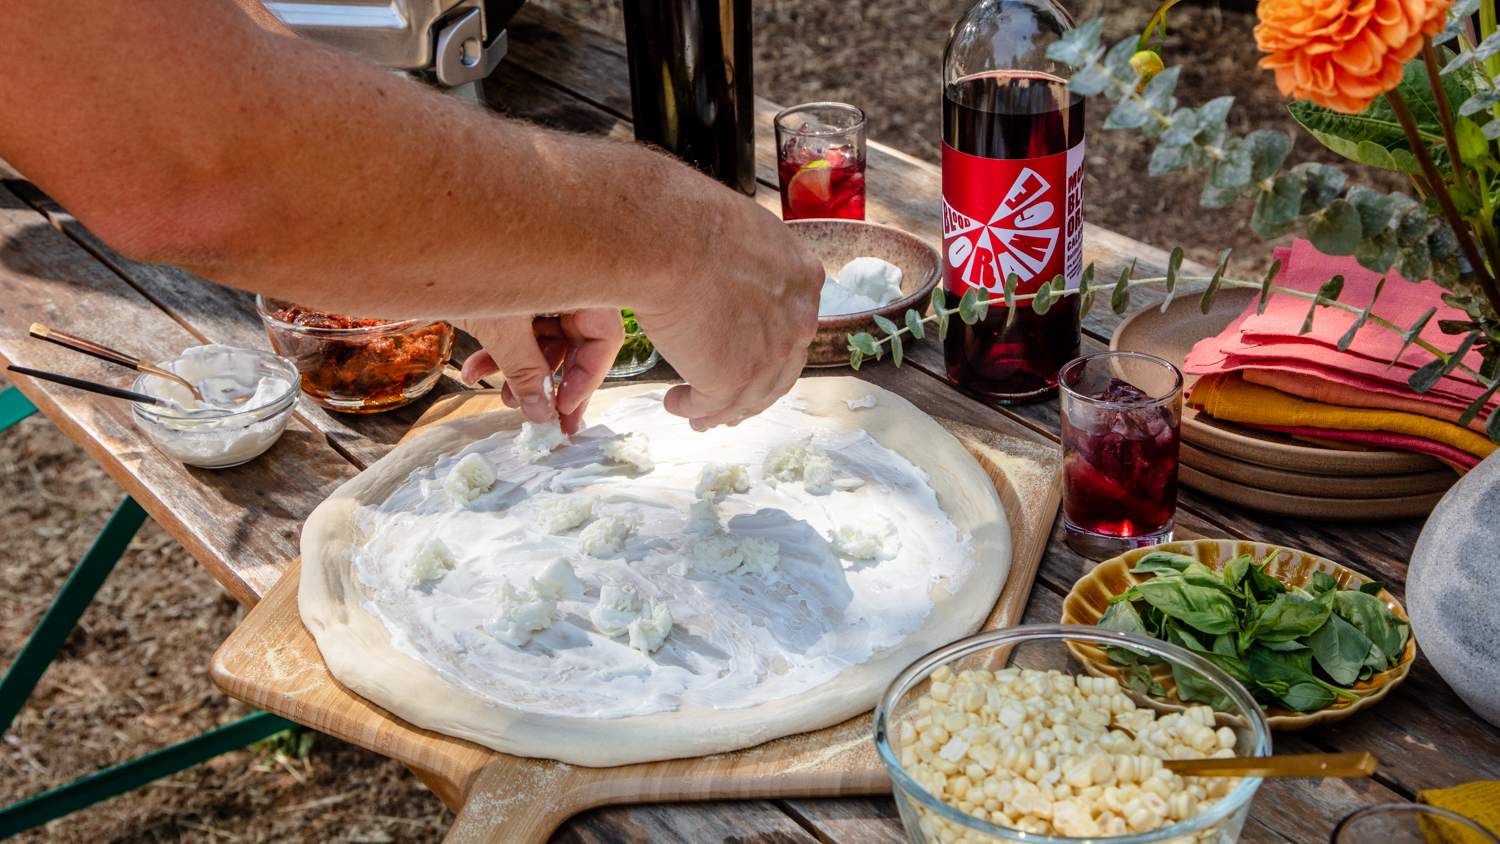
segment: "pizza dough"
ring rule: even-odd
[[[803,379],[775,408],[734,428],[698,433],[660,408],[661,386],[643,385],[603,390],[591,401],[590,426],[557,451],[529,465],[513,455],[520,414],[503,412],[457,419],[406,442],[339,489],[310,516],[303,533],[299,609],[332,674],[350,689],[419,727],[472,740],[503,752],[597,767],[728,751],[827,726],[868,710],[895,675],[922,654],[979,629],[992,608],[1009,570],[1011,536],[991,479],[953,435],[900,397],[852,378]],[[775,565],[740,566],[721,575],[692,565],[693,548],[715,532],[780,550]],[[605,586],[636,589],[649,616],[629,637],[606,637],[589,618]],[[548,529],[565,523],[559,502],[577,499],[576,519],[626,519],[634,526],[616,551],[583,554],[578,528]],[[443,490],[447,473],[476,454],[492,463],[498,478],[490,489],[459,505]],[[827,451],[834,480],[825,490],[821,461],[812,484],[774,460],[772,477],[762,468],[773,451],[809,443]],[[715,495],[707,525],[694,486],[709,465],[744,467],[748,476]],[[584,591],[547,589],[561,558],[573,567]],[[503,605],[512,611],[503,632],[496,636],[495,614]],[[846,403],[873,395],[879,402],[854,412]],[[552,602],[549,619],[524,601]]]

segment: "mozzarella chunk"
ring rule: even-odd
[[[704,466],[700,473],[695,492],[700,499],[708,498],[717,501],[732,493],[743,493],[749,490],[750,479],[745,466],[740,464],[724,464],[716,463]]]
[[[832,462],[826,451],[812,443],[811,436],[799,442],[784,444],[773,449],[768,455],[763,466],[763,472],[768,479],[784,482],[802,481],[807,491],[812,494],[825,494],[831,491],[834,485],[834,474]]]
[[[606,442],[603,447],[603,453],[607,460],[616,463],[631,465],[640,473],[650,473],[654,468],[654,462],[650,454],[649,441],[646,435],[640,432],[632,432],[622,437]]]
[[[636,588],[630,584],[610,581],[602,586],[599,600],[590,613],[590,618],[598,632],[607,637],[614,638],[628,633],[631,623],[640,618],[642,611],[642,600]]]
[[[577,576],[571,564],[561,559],[554,559],[543,567],[531,580],[531,590],[540,596],[553,600],[577,599],[583,597],[584,585]]]
[[[878,399],[875,393],[869,393],[863,397],[855,399],[848,399],[844,401],[850,410],[854,410],[872,408],[876,407],[878,403]]]
[[[581,552],[594,557],[604,557],[616,555],[623,551],[626,540],[635,533],[640,524],[640,517],[635,514],[618,515],[612,514],[604,514],[586,526],[579,534],[580,548]]]
[[[558,534],[575,528],[588,522],[596,517],[598,502],[595,497],[571,494],[548,497],[538,507],[537,521],[542,530],[550,534]]]
[[[649,608],[638,618],[630,622],[627,629],[629,646],[645,654],[653,653],[660,648],[670,633],[673,625],[673,620],[668,606],[660,603],[652,603]]]
[[[496,596],[498,604],[496,616],[486,625],[486,630],[497,639],[518,647],[527,643],[534,633],[547,629],[554,622],[556,607],[555,601],[540,595],[530,589],[518,590],[504,582]]]
[[[451,501],[461,507],[469,507],[478,498],[493,487],[497,478],[493,467],[486,459],[475,453],[470,453],[458,461],[449,471],[443,483],[444,489]]]
[[[779,563],[779,546],[773,542],[757,538],[739,537],[720,533],[695,542],[689,549],[689,563],[694,570],[705,574],[720,575],[766,575],[773,571]]]
[[[720,528],[720,517],[716,503],[711,499],[700,499],[690,504],[689,515],[689,528],[696,531],[717,532]]]
[[[830,536],[830,541],[836,552],[843,556],[860,560],[888,560],[894,558],[900,549],[899,535],[894,525],[880,518],[875,524],[847,524],[836,528]]]
[[[451,552],[443,542],[433,536],[420,546],[418,550],[408,562],[407,570],[411,583],[419,586],[429,581],[439,579],[454,568],[455,561]]]
[[[568,439],[561,431],[560,422],[556,419],[541,423],[523,422],[520,430],[513,443],[513,450],[516,456],[525,463],[534,463],[543,458],[565,443]]]

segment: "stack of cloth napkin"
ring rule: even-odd
[[[1299,336],[1311,301],[1273,292],[1263,313],[1257,314],[1255,301],[1220,334],[1197,342],[1185,362],[1186,373],[1200,376],[1187,398],[1189,404],[1209,416],[1248,427],[1281,432],[1303,440],[1338,447],[1400,449],[1431,455],[1464,473],[1497,448],[1483,432],[1484,417],[1500,403],[1500,396],[1492,397],[1484,412],[1466,426],[1457,424],[1463,412],[1484,390],[1459,372],[1444,376],[1428,392],[1419,394],[1408,385],[1409,376],[1433,357],[1415,344],[1402,351],[1403,337],[1396,332],[1370,323],[1361,327],[1346,351],[1338,350],[1338,342],[1354,323],[1357,315],[1335,308],[1319,308],[1311,332]],[[1300,239],[1289,249],[1276,250],[1282,265],[1277,286],[1313,293],[1334,275],[1345,276],[1341,302],[1363,308],[1371,299],[1381,276],[1361,267],[1352,257],[1330,257],[1319,252],[1308,242]],[[1455,351],[1462,338],[1441,333],[1439,320],[1467,318],[1463,312],[1441,302],[1442,288],[1429,281],[1411,284],[1392,273],[1380,293],[1374,313],[1398,325],[1409,326],[1430,308],[1437,308],[1420,337],[1446,352]],[[1476,370],[1481,362],[1479,352],[1471,351],[1463,362]]]

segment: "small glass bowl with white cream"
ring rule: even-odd
[[[176,358],[156,364],[193,384],[201,396],[201,400],[180,383],[143,372],[130,389],[167,401],[160,405],[133,404],[135,423],[162,452],[186,465],[211,469],[227,468],[248,462],[268,450],[284,432],[298,397],[300,375],[292,360],[267,352],[219,345],[208,345],[186,349]]]

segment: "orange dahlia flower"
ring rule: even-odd
[[[1283,94],[1350,114],[1362,112],[1374,98],[1396,87],[1402,79],[1403,65],[1421,51],[1423,37],[1439,33],[1445,25],[1445,14],[1452,0],[1258,0],[1255,34],[1259,49],[1266,54],[1259,66],[1274,70],[1278,87]]]

